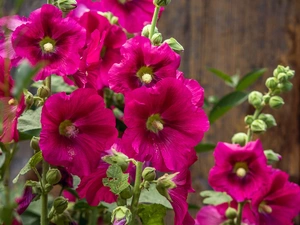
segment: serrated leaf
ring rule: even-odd
[[[131,184],[128,183],[129,175],[130,174],[124,174],[120,166],[114,164],[114,165],[109,166],[109,167],[106,173],[107,174],[107,178],[103,178],[103,180],[102,180],[104,185],[110,187],[111,191],[116,194],[119,194],[124,190]]]
[[[218,192],[211,190],[208,190],[200,192],[200,196],[204,197],[205,199],[203,201],[204,204],[215,205],[217,205],[228,202],[228,203],[232,201],[232,199],[229,195],[224,192]]]
[[[262,69],[258,69],[251,72],[242,77],[238,83],[236,87],[236,91],[242,91],[249,87],[251,85],[263,75],[267,70],[268,69],[264,68]]]
[[[227,112],[233,107],[242,103],[246,100],[247,100],[248,94],[243,92],[237,91],[235,91],[228,94],[221,99],[219,101],[213,108],[210,112],[209,115],[209,119],[210,123],[213,123],[214,122],[223,115]]]
[[[64,81],[63,77],[55,75],[52,75],[51,78],[51,92],[53,93],[64,92],[69,93],[73,92],[76,88],[75,86],[69,85],[65,82]],[[41,81],[39,81],[34,83],[30,86],[33,87],[38,88],[42,86],[43,84],[43,82]]]
[[[17,183],[18,179],[19,179],[20,175],[23,175],[30,171],[30,170],[36,166],[39,162],[43,160],[42,152],[40,151],[38,152],[31,157],[27,163],[21,170],[18,175],[14,178],[13,183]]]
[[[33,130],[37,130],[41,129],[41,124],[40,120],[41,116],[41,111],[42,107],[40,107],[35,110],[28,110],[19,117],[18,122],[18,126],[17,128],[19,132],[25,133]]]
[[[160,204],[139,204],[138,213],[138,215],[141,219],[143,225],[164,225],[164,218],[166,214],[167,208]]]
[[[223,80],[231,84],[233,84],[233,83],[232,79],[230,75],[226,74],[223,72],[214,68],[208,68],[209,71],[213,73],[213,74],[217,76]]]
[[[198,144],[195,148],[196,152],[201,153],[199,152],[204,152],[211,151],[215,149],[216,145],[211,143],[202,143]]]

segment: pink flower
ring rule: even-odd
[[[136,154],[134,157],[140,161],[150,161],[157,170],[164,171],[177,171],[184,167],[189,166],[189,157],[194,158],[195,152],[192,148],[199,143],[203,136],[204,132],[208,130],[209,124],[206,114],[203,110],[194,106],[191,101],[191,93],[182,82],[174,78],[165,78],[151,88],[142,87],[128,93],[125,98],[124,122],[127,127],[122,138],[125,144],[131,147]]]
[[[16,199],[16,204],[17,202],[18,206],[16,210],[19,215],[21,215],[28,207],[33,200],[37,195],[32,192],[32,187],[27,187],[29,186],[25,187],[24,191],[22,196]]]
[[[292,224],[293,218],[300,214],[300,189],[298,185],[288,181],[288,175],[282,171],[273,169],[269,176],[270,176],[270,180],[266,188],[258,190],[253,198],[252,204],[256,214],[259,219],[259,225],[275,225]]]
[[[224,191],[233,197],[236,201],[240,202],[251,199],[253,195],[253,193],[264,186],[268,180],[269,169],[267,166],[267,161],[263,151],[262,143],[258,140],[257,141],[249,142],[246,146],[242,147],[238,145],[219,142],[214,152],[215,162],[215,166],[210,170],[209,177],[209,184],[217,191]]]
[[[40,146],[42,150],[44,158],[48,163],[58,166],[65,166],[70,173],[80,176],[87,175],[97,168],[100,158],[100,153],[111,146],[114,142],[117,136],[117,131],[115,127],[115,119],[111,110],[105,108],[104,100],[99,96],[95,90],[91,89],[78,89],[69,95],[62,93],[55,94],[48,98],[42,110],[41,120],[42,128],[40,136]]]
[[[35,80],[45,79],[48,75],[55,74],[61,76],[65,76],[76,72],[78,68],[80,60],[79,50],[85,45],[85,31],[77,22],[70,18],[62,18],[62,13],[56,6],[45,4],[39,9],[33,11],[30,15],[28,23],[19,26],[14,32],[12,36],[12,41],[16,54],[29,60],[32,65],[36,65],[42,61],[46,63],[46,66],[39,72],[35,78]]]
[[[145,25],[151,23],[153,13],[155,7],[152,0],[101,0],[101,9],[104,11],[111,11],[114,15],[118,17],[118,21],[121,26],[125,28],[128,32],[133,33],[141,32]]]
[[[142,86],[151,87],[157,83],[158,81],[167,77],[172,77],[176,78],[176,71],[180,64],[180,56],[173,51],[167,44],[163,44],[159,47],[153,46],[148,38],[140,36],[137,36],[127,41],[121,49],[122,61],[118,64],[113,65],[109,72],[110,77],[109,82],[110,88],[116,92],[126,93]]]

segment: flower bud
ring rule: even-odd
[[[132,218],[132,214],[130,210],[126,207],[124,206],[120,206],[116,208],[115,208],[112,213],[112,217],[111,222],[116,225],[123,225],[123,223],[120,222],[123,222],[125,219],[125,223],[124,224],[129,224],[131,222]]]
[[[273,72],[273,76],[276,77],[277,77],[279,73],[284,72],[285,72],[285,68],[283,66],[279,65],[277,67]]]
[[[33,136],[30,142],[30,147],[37,152],[40,151],[39,142],[40,138],[38,137]]]
[[[270,98],[269,104],[271,108],[276,109],[280,108],[284,103],[283,99],[279,96],[274,96]]]
[[[266,80],[265,84],[268,89],[272,90],[276,88],[278,84],[278,83],[277,79],[273,77],[270,77]]]
[[[61,180],[62,176],[59,170],[54,168],[55,169],[52,169],[48,170],[47,174],[46,175],[46,179],[48,183],[52,185],[56,184]]]
[[[112,152],[114,154],[110,155],[107,155],[103,157],[102,156],[102,160],[112,165],[115,164],[121,167],[121,168],[124,173],[127,169],[129,164],[128,157],[124,154],[113,149]]]
[[[150,182],[146,181],[144,181],[143,186],[144,189],[148,190],[150,187]]]
[[[37,91],[37,95],[41,98],[45,99],[45,98],[49,97],[50,93],[50,89],[46,86],[42,85],[44,86],[39,87]]]
[[[288,70],[286,74],[289,80],[293,78],[295,73],[295,71],[293,70]]]
[[[248,125],[250,125],[254,120],[253,116],[252,115],[248,115],[244,118],[244,122]]]
[[[265,150],[264,153],[268,161],[268,164],[272,164],[272,163],[280,161],[282,158],[282,156],[280,154],[276,153],[272,150]]]
[[[179,53],[183,51],[184,49],[182,45],[178,42],[177,41],[175,38],[169,38],[171,39],[167,39],[163,42],[166,43],[167,43],[174,52]]]
[[[229,219],[235,219],[237,217],[237,213],[236,209],[232,208],[233,207],[228,207],[225,213],[226,217]]]
[[[158,46],[162,43],[163,38],[161,33],[157,33],[153,34],[153,35],[151,39],[152,44]]]
[[[257,91],[253,91],[249,94],[248,99],[249,103],[255,107],[256,108],[260,108],[263,102],[263,97],[262,93],[261,93]]]
[[[244,146],[246,144],[247,140],[247,135],[244,133],[241,132],[239,133],[234,134],[233,138],[232,136],[232,143],[237,144],[241,145],[239,146]]]
[[[145,26],[142,31],[142,36],[147,37],[149,37],[150,34],[151,24],[149,24]],[[154,34],[158,32],[157,26],[156,28],[155,26],[154,33]]]
[[[110,24],[111,24],[113,25],[118,23],[118,17],[116,17],[110,12],[98,12],[98,15],[99,13],[102,17],[103,16],[109,20]]]
[[[168,192],[169,189],[172,189],[177,187],[175,183],[172,180],[178,173],[179,172],[172,174],[171,175],[167,174],[164,175],[157,180],[156,188],[159,193],[163,196],[165,197],[170,201],[172,201],[170,196]]]
[[[133,187],[130,185],[120,193],[121,198],[124,199],[130,199],[133,195]]]
[[[291,82],[287,81],[288,82],[280,83],[278,86],[278,88],[285,92],[290,91],[292,89],[293,85]]]
[[[61,196],[60,196],[56,198],[53,203],[53,207],[57,214],[61,214],[67,209],[68,205],[68,200]]]
[[[77,3],[76,0],[55,0],[54,3],[54,5],[58,7],[61,11],[66,12],[68,12],[76,8],[77,7]]]
[[[74,223],[70,215],[67,211],[65,211],[61,214],[50,215],[51,211],[50,210],[49,216],[48,216],[51,221],[51,225],[53,222],[53,224],[60,225],[72,225],[77,223]]]
[[[263,120],[257,119],[255,120],[254,120],[250,127],[253,132],[258,134],[262,133],[266,131],[267,127],[266,123]]]
[[[278,81],[282,83],[287,81],[288,79],[288,78],[286,74],[287,73],[282,73],[284,72],[280,73],[277,75],[277,77]]]
[[[270,95],[269,94],[265,94],[263,97],[263,102],[266,104],[268,104],[270,99]]]
[[[154,180],[155,180],[156,176],[156,169],[152,167],[147,167],[143,170],[142,175],[143,179],[147,181],[151,181],[150,182]]]
[[[31,94],[28,90],[25,95],[25,101],[26,107],[27,109],[31,108],[31,107],[34,103],[34,99],[32,93]]]
[[[47,194],[48,193],[52,190],[53,186],[54,185],[52,185],[48,183],[47,183],[44,188],[44,190]]]
[[[153,1],[155,5],[161,7],[166,6],[170,4],[171,0],[155,0]]]
[[[270,128],[277,125],[275,118],[270,114],[263,114],[263,113],[259,115],[258,119],[263,120],[266,124],[268,129],[269,128]]]

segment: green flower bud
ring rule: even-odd
[[[250,127],[253,132],[258,134],[262,133],[266,131],[267,127],[266,123],[263,120],[257,119],[253,121]]]
[[[282,83],[287,81],[288,79],[287,75],[285,74],[287,73],[279,73],[277,76],[278,81]]]
[[[59,170],[54,168],[49,170],[48,171],[46,175],[46,179],[48,183],[52,185],[56,184],[61,180],[62,176]]]
[[[151,24],[149,24],[145,26],[142,31],[142,36],[147,37],[149,37],[150,34]],[[153,34],[158,33],[158,31],[157,27],[155,27],[154,32],[155,33]]]
[[[146,181],[144,181],[143,186],[144,189],[148,190],[150,187],[150,182]]]
[[[277,125],[275,118],[270,114],[263,114],[263,113],[259,115],[258,119],[263,120],[266,124],[268,129],[269,128],[270,128]]]
[[[127,207],[123,206],[119,206],[113,210],[112,215],[111,221],[112,223],[116,221],[123,220],[121,219],[126,219],[126,224],[129,224],[131,222],[132,218],[132,214],[131,212]]]
[[[65,211],[61,214],[50,215],[50,214],[49,212],[49,216],[48,216],[52,223],[58,225],[68,225],[73,224],[72,221],[73,221],[70,215],[67,211]]]
[[[53,186],[54,185],[52,185],[48,183],[47,183],[44,188],[44,190],[47,194],[48,193],[52,190]]]
[[[166,6],[170,4],[171,0],[154,0],[153,3],[157,6],[162,7]]]
[[[248,125],[249,125],[254,121],[254,117],[252,115],[248,115],[244,118],[244,122]]]
[[[261,93],[257,91],[253,91],[249,94],[248,99],[249,103],[255,107],[256,108],[258,108],[262,106],[263,101],[263,97],[262,93]]]
[[[272,90],[276,88],[278,84],[278,83],[277,79],[273,77],[270,77],[266,80],[265,84],[268,89]]]
[[[115,164],[121,167],[121,168],[124,173],[127,169],[129,164],[128,157],[124,154],[120,152],[118,152],[114,149],[112,149],[112,155],[107,155],[103,157],[102,158],[103,161],[107,162],[107,163],[112,165]]]
[[[276,109],[280,108],[284,103],[283,99],[279,96],[274,96],[270,98],[269,104],[271,108]]]
[[[284,72],[285,72],[285,68],[283,66],[279,65],[277,67],[273,72],[273,76],[276,77],[277,77],[279,73]]]
[[[272,150],[265,150],[264,153],[268,161],[268,164],[271,164],[279,161],[283,158],[282,157],[280,154],[276,153]]]
[[[143,179],[147,181],[151,181],[150,182],[154,180],[155,180],[156,176],[156,169],[152,167],[147,167],[143,170],[142,175]]]
[[[278,88],[285,92],[290,91],[292,89],[293,85],[291,82],[287,81],[288,82],[280,83],[278,86]]]
[[[161,33],[157,33],[153,34],[153,35],[151,39],[152,44],[158,46],[162,43],[163,38]]]
[[[289,70],[289,72],[288,70],[286,74],[288,78],[288,79],[292,79],[294,77],[295,73],[295,71],[293,70]]]
[[[53,203],[53,207],[57,214],[61,214],[67,209],[68,205],[68,200],[61,196],[60,196],[56,198]]]
[[[263,97],[263,102],[266,104],[268,104],[270,99],[270,95],[269,94],[265,94]]]
[[[26,108],[29,109],[34,103],[34,99],[33,94],[28,91],[27,90],[25,94],[24,92],[25,96],[25,100]]]
[[[118,17],[116,17],[110,12],[99,12],[97,13],[103,16],[109,20],[110,24],[114,25],[118,23]]]
[[[37,91],[37,95],[41,98],[45,99],[45,98],[49,97],[50,93],[50,89],[46,86],[42,85],[44,86],[39,87]]]
[[[232,208],[233,207],[228,207],[225,213],[225,214],[228,219],[232,219],[232,220],[236,218],[237,217],[237,213],[236,209]]]
[[[30,142],[30,147],[37,152],[40,151],[39,142],[40,138],[38,137],[33,136]]]
[[[76,8],[77,7],[77,3],[76,0],[55,0],[54,3],[54,5],[58,7],[61,11],[66,12],[68,12]]]
[[[241,145],[239,146],[244,146],[246,144],[247,140],[247,134],[241,132],[239,133],[234,134],[234,136],[232,138],[232,143],[237,144]]]
[[[183,51],[184,49],[182,45],[174,38],[171,37],[170,39],[167,39],[163,42],[166,43],[167,43],[174,52],[179,53]]]
[[[120,193],[121,198],[124,199],[130,199],[133,195],[133,187],[130,185]]]
[[[172,180],[178,173],[179,172],[172,174],[171,175],[167,174],[164,175],[157,180],[156,188],[159,193],[163,196],[165,197],[170,201],[172,201],[170,196],[168,192],[169,189],[173,189],[173,188],[177,187],[175,183]]]

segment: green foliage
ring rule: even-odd
[[[35,110],[28,110],[19,117],[18,122],[18,126],[17,128],[19,132],[21,141],[22,140],[26,140],[30,139],[34,136],[39,136],[39,135],[41,128],[41,124],[40,120],[41,116],[41,111],[42,107],[40,107]]]
[[[217,205],[228,202],[231,202],[232,200],[232,198],[224,192],[218,192],[211,190],[201,191],[200,195],[205,198],[203,201],[204,204]]]
[[[217,76],[226,82],[227,84],[232,85],[234,84],[231,76],[221,71],[214,68],[208,68],[209,71],[213,73],[213,74]]]
[[[204,152],[211,151],[215,149],[216,145],[211,143],[199,143],[195,148],[196,152],[201,153],[199,152]]]
[[[236,91],[242,91],[244,90],[257,81],[267,70],[268,69],[262,68],[264,69],[258,69],[250,72],[241,78],[237,85],[236,86]]]
[[[69,84],[65,83],[63,77],[55,75],[52,75],[51,78],[51,89],[52,93],[64,92],[69,93],[73,92],[76,88],[75,86],[67,85]],[[42,86],[43,84],[43,82],[41,81],[39,81],[34,83],[30,86],[33,87],[38,88]]]
[[[143,225],[164,225],[164,218],[166,214],[167,208],[164,206],[160,204],[139,204],[138,213],[138,215],[141,219]]]
[[[107,171],[107,178],[103,178],[103,180],[102,180],[104,185],[110,187],[111,191],[116,194],[119,194],[129,186],[128,180],[129,178],[129,174],[123,174],[121,167],[114,164],[109,167]]]

